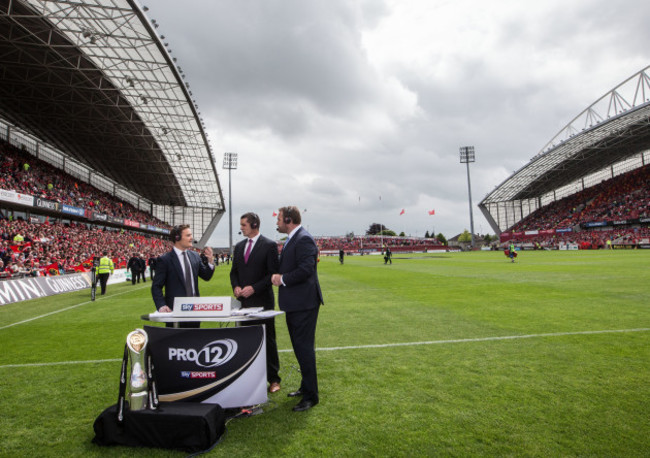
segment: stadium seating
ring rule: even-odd
[[[539,209],[513,226],[510,231],[516,232],[528,230],[539,230],[571,227],[581,223],[596,221],[615,221],[621,219],[635,219],[643,217],[650,217],[650,166],[647,165],[623,175],[618,176],[553,203]]]
[[[635,246],[646,242],[650,234],[647,220],[650,216],[650,166],[646,165],[627,173],[602,182],[594,186],[543,207],[534,212],[516,224],[507,232],[515,234],[541,232],[532,236],[520,237],[519,243],[540,247],[556,247],[561,244],[578,244],[580,248],[606,248],[610,239],[612,245]]]
[[[32,223],[20,219],[10,220],[0,213],[0,279],[42,275],[56,275],[89,269],[93,258],[106,250],[111,254],[117,268],[126,266],[126,260],[136,252],[146,258],[160,255],[169,249],[169,242],[131,230],[104,228],[81,222],[73,222],[66,224],[46,218],[44,223]],[[99,212],[119,218],[130,219],[161,227],[170,227],[153,216],[117,199],[110,195],[78,180],[45,162],[0,140],[0,189],[10,190],[39,197],[56,202]]]
[[[364,250],[376,251],[381,250],[383,242],[384,247],[388,246],[393,252],[408,251],[438,250],[445,247],[436,239],[432,238],[379,236],[375,235],[369,236],[370,235],[362,236],[347,237],[343,236],[339,237],[315,237],[316,242],[322,252],[343,250],[347,253],[353,252],[355,253]]]
[[[99,212],[110,216],[133,220],[161,227],[169,227],[150,214],[137,209],[131,204],[119,200],[107,193],[99,190],[73,177],[45,162],[5,142],[0,140],[0,189],[6,189],[39,197],[56,202]]]
[[[167,241],[130,231],[120,230],[108,230],[84,224],[67,224],[55,223],[33,224],[20,219],[11,221],[3,217],[0,221],[0,234],[1,238],[0,257],[2,264],[0,268],[0,278],[13,278],[28,275],[57,275],[89,270],[94,256],[101,255],[104,250],[109,252],[115,263],[116,268],[125,267],[127,260],[135,253],[139,253],[146,259],[158,256],[169,250],[170,245]],[[18,234],[22,241],[15,239]]]

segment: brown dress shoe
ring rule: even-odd
[[[281,388],[280,384],[278,382],[275,382],[271,383],[268,389],[269,394],[270,393],[274,393],[280,390]]]

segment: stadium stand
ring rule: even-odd
[[[575,244],[580,249],[592,249],[624,246],[629,247],[645,246],[649,243],[650,233],[650,166],[646,165],[603,182],[541,208],[529,215],[502,234],[502,241],[514,240],[523,247],[544,248],[557,248],[562,245]]]
[[[0,139],[0,189],[5,189],[32,195],[52,201],[83,208],[116,217],[139,221],[148,224],[169,227],[153,216],[137,209],[130,204],[116,199],[108,194],[80,181],[45,162],[5,142]]]
[[[82,221],[62,222],[61,217],[53,217],[31,213],[29,222],[21,218],[13,220],[7,217],[7,209],[0,207],[0,279],[28,276],[55,275],[89,270],[93,258],[106,250],[110,252],[117,268],[125,267],[127,259],[135,252],[142,254],[145,258],[156,257],[169,249],[169,244],[161,238],[133,230],[118,228]],[[106,214],[118,218],[138,220],[144,223],[169,228],[163,222],[125,202],[119,201],[108,194],[78,180],[31,155],[0,140],[0,189],[24,193],[52,201]]]
[[[66,224],[58,222],[30,223],[20,219],[12,221],[1,217],[0,222],[1,247],[0,245],[0,278],[12,278],[24,276],[57,275],[89,270],[92,265],[93,256],[97,256],[105,250],[109,252],[118,268],[126,268],[126,261],[134,252],[141,253],[146,258],[162,254],[169,249],[169,243],[157,237],[149,237],[132,231],[103,228],[93,225],[73,222]]]
[[[322,254],[338,254],[338,250],[341,249],[350,254],[371,251],[381,251],[383,242],[384,247],[388,246],[394,252],[405,252],[443,250],[447,248],[436,239],[428,238],[408,237],[374,236],[336,237],[315,237],[316,242]]]
[[[621,220],[631,220],[650,217],[650,166],[645,166],[601,183],[592,187],[539,209],[512,227],[511,231],[541,230],[570,227],[584,223],[603,221],[611,222]]]
[[[527,163],[491,191],[478,205],[482,212],[503,243],[512,239],[524,247],[557,248],[572,244],[571,248],[630,247],[650,248],[648,238],[650,187],[650,65],[626,79],[582,111],[562,129]]]

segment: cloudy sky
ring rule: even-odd
[[[227,202],[228,174],[221,168],[224,151],[238,152],[238,169],[232,173],[234,242],[242,237],[237,235],[239,214],[255,210],[262,219],[262,233],[276,239],[274,211],[280,206],[293,204],[305,211],[303,224],[315,235],[363,234],[374,221],[407,235],[420,236],[432,231],[451,237],[470,227],[466,167],[459,162],[459,146],[474,145],[477,159],[470,167],[475,232],[494,233],[476,205],[494,188],[537,153],[570,120],[599,97],[650,63],[650,3],[645,0],[606,1],[602,0],[543,0],[535,3],[518,0],[185,0],[143,1],[187,77],[207,127]],[[228,245],[228,213],[217,228],[215,245]]]

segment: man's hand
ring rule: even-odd
[[[247,298],[254,294],[255,292],[254,288],[252,286],[248,285],[249,286],[245,286],[241,291],[241,295],[245,298]]]
[[[171,313],[172,311],[169,307],[165,305],[166,306],[161,307],[158,311],[162,313]]]
[[[242,295],[242,288],[241,288],[238,286],[236,286],[233,291],[234,296],[237,298],[241,297]]]
[[[275,286],[281,286],[282,284],[282,275],[280,274],[273,274],[272,277],[272,284]]]
[[[213,251],[211,247],[208,246],[204,248],[203,253],[207,256],[209,263],[213,263],[213,257],[214,259],[213,252]]]

